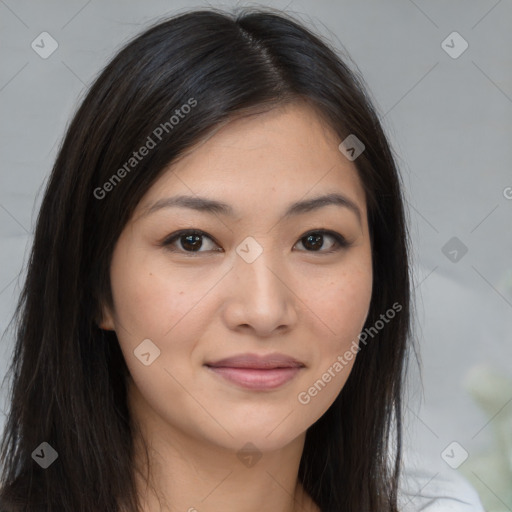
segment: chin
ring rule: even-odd
[[[288,411],[284,414],[280,414],[278,418],[273,416],[265,419],[260,417],[258,420],[251,420],[243,415],[239,416],[240,421],[234,421],[232,416],[229,421],[223,421],[219,417],[219,423],[224,426],[225,430],[221,428],[217,429],[218,434],[213,440],[211,428],[208,433],[210,440],[217,444],[234,451],[238,451],[242,447],[248,443],[252,443],[260,452],[268,452],[280,449],[289,444],[305,433],[307,429],[313,421],[305,423],[302,417],[300,425],[295,413],[290,414],[288,418],[285,416],[290,412]]]

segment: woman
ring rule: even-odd
[[[42,202],[26,281],[17,310],[11,405],[2,444],[1,510],[53,511],[262,510],[269,511],[397,511],[401,453],[402,386],[410,334],[408,241],[399,175],[387,140],[361,81],[326,43],[291,18],[277,12],[253,10],[234,16],[213,10],[188,12],[153,26],[123,48],[95,81],[73,119],[62,144]]]

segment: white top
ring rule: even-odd
[[[399,497],[399,508],[401,512],[485,512],[477,492],[458,472],[449,468],[445,470],[436,468],[430,471],[412,466],[405,466],[402,475]]]

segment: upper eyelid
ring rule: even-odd
[[[168,244],[177,240],[182,236],[191,235],[195,234],[200,236],[207,237],[218,245],[218,243],[214,237],[203,231],[196,229],[191,228],[189,229],[180,230],[173,234],[166,236],[162,242],[163,245]]]

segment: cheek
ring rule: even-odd
[[[343,356],[349,349],[356,351],[359,342],[358,337],[364,326],[369,310],[372,293],[372,276],[371,267],[354,265],[345,267],[343,271],[328,278],[324,283],[308,293],[308,307],[313,313],[317,344],[313,355],[313,371],[317,379],[337,361],[339,356]],[[344,365],[343,375],[338,375],[331,387],[341,389],[355,361],[355,356]]]
[[[372,271],[362,267],[344,273],[330,279],[323,287],[319,287],[317,293],[309,294],[309,304],[318,319],[318,328],[315,338],[317,342],[312,358],[311,372],[303,382],[296,398],[300,405],[305,421],[321,417],[332,404],[346,383],[357,357],[358,337],[363,328],[369,309],[372,292]],[[310,424],[303,424],[306,429]]]
[[[320,344],[326,352],[339,349],[352,341],[362,331],[369,309],[372,292],[372,276],[371,271],[355,268],[344,272],[334,278],[330,277],[325,284],[308,293],[308,303],[324,326],[327,336],[320,338],[326,342]]]
[[[199,336],[200,326],[196,318],[197,305],[206,292],[202,286],[191,286],[190,275],[186,280],[180,272],[171,272],[161,259],[146,257],[134,250],[114,254],[111,270],[111,281],[116,319],[116,327],[118,340],[133,381],[144,397],[151,402],[163,392],[179,396],[179,386],[165,369],[182,381],[192,369],[182,363],[188,359]],[[146,366],[139,357],[144,353],[149,353],[150,364]],[[180,361],[178,367],[175,361]]]
[[[193,309],[195,304],[199,302],[205,291],[198,280],[198,285],[190,286],[190,275],[177,272],[170,273],[169,267],[165,265],[160,258],[144,258],[135,251],[131,251],[129,258],[117,258],[114,254],[111,276],[112,289],[117,321],[136,337],[161,339],[171,332],[174,327]]]

